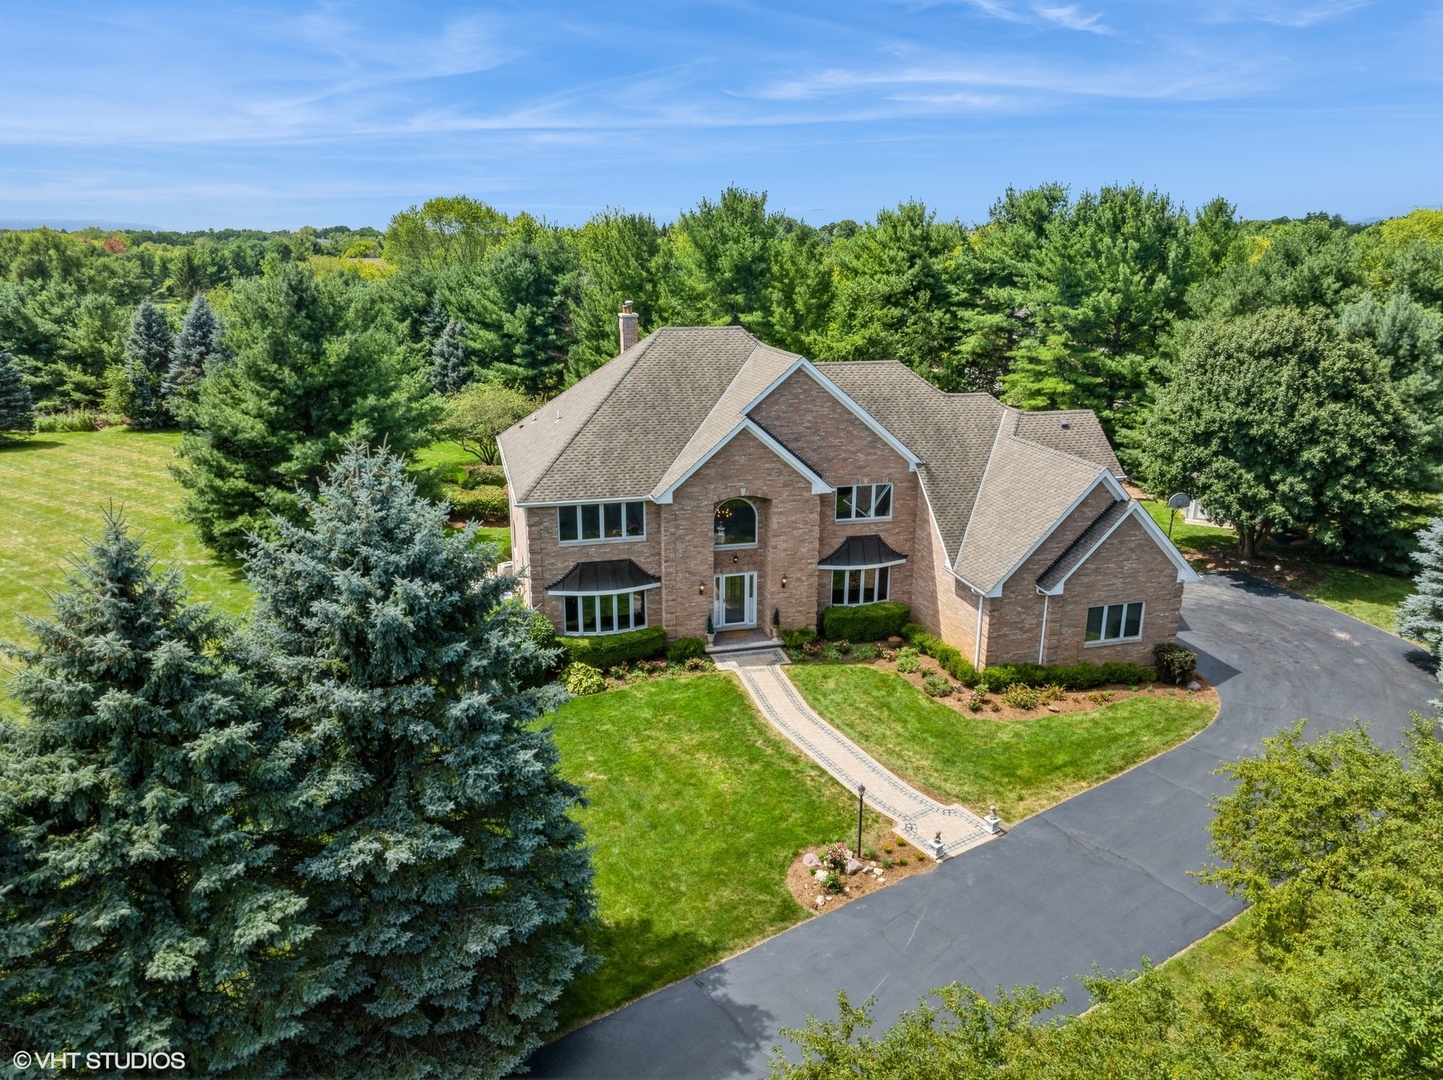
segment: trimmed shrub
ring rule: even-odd
[[[1042,696],[1039,690],[1021,683],[1015,683],[1006,687],[999,695],[1002,701],[1010,707],[1023,710],[1030,710],[1036,708],[1041,704]]]
[[[532,613],[527,635],[538,647],[548,649],[556,646],[556,636],[555,627],[547,616],[537,608]]]
[[[606,681],[600,670],[586,663],[576,662],[569,665],[562,674],[561,680],[567,691],[577,697],[601,692],[606,689]]]
[[[471,491],[454,484],[442,484],[441,495],[450,503],[453,516],[464,520],[505,520],[509,515],[510,506],[506,488],[485,486]]]
[[[826,637],[833,640],[844,639],[851,641],[879,640],[897,634],[907,621],[910,613],[908,606],[899,602],[888,601],[849,607],[836,605],[827,608],[823,613],[823,630]]]
[[[459,485],[463,490],[474,491],[484,487],[495,487],[504,488],[506,483],[504,470],[498,465],[489,465],[479,463],[466,465],[463,470],[463,476]]]
[[[899,654],[897,660],[897,671],[905,674],[914,673],[918,671],[920,667],[920,662],[914,649],[909,656],[905,650]]]
[[[1159,679],[1165,679],[1177,685],[1181,685],[1189,680],[1195,672],[1197,660],[1196,654],[1182,646],[1167,642],[1159,642],[1153,649],[1156,670]]]
[[[35,431],[42,433],[52,433],[94,431],[98,428],[97,414],[87,409],[81,409],[69,412],[36,416]]]
[[[705,643],[702,639],[694,637],[679,637],[666,648],[666,655],[669,662],[676,663],[685,663],[690,660],[705,658]]]
[[[924,692],[933,697],[945,697],[950,695],[953,690],[952,683],[945,675],[933,674],[924,677],[922,681]]]
[[[566,636],[556,639],[570,661],[584,663],[598,669],[607,669],[623,662],[650,658],[663,654],[667,647],[665,631],[660,626],[600,636]]]
[[[794,629],[783,629],[782,634],[782,639],[786,648],[800,650],[803,646],[815,643],[817,639],[816,630],[810,627],[802,627]]]
[[[1111,662],[1100,664],[1083,663],[1073,666],[1048,666],[1032,663],[988,666],[984,676],[991,687],[1019,684],[1031,687],[1058,686],[1066,690],[1086,690],[1110,683],[1135,684],[1156,681],[1157,675],[1153,669],[1130,663]],[[984,677],[957,649],[931,634],[918,624],[909,622],[901,628],[901,634],[913,647],[937,660],[940,667],[965,686],[975,688]]]
[[[864,643],[853,646],[851,651],[851,655],[854,660],[867,662],[876,660],[880,654],[880,651],[876,645]]]

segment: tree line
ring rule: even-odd
[[[612,208],[571,229],[464,197],[438,198],[396,214],[384,234],[339,229],[282,234],[62,234],[44,230],[0,235],[0,351],[11,352],[40,413],[89,408],[135,417],[137,304],[148,298],[176,332],[199,291],[225,327],[224,349],[250,371],[224,408],[246,399],[271,426],[303,413],[278,400],[276,388],[294,375],[320,414],[297,423],[285,447],[237,451],[203,500],[264,473],[292,487],[349,436],[388,437],[402,452],[423,437],[415,426],[446,411],[439,400],[469,385],[506,386],[527,400],[552,395],[616,355],[616,310],[631,299],[644,333],[667,324],[740,324],[770,343],[821,360],[900,359],[945,391],[988,391],[1023,409],[1082,407],[1096,410],[1130,472],[1152,490],[1202,495],[1215,514],[1237,525],[1248,553],[1269,537],[1309,537],[1337,555],[1404,568],[1411,536],[1443,491],[1443,321],[1443,212],[1423,210],[1363,227],[1326,214],[1271,221],[1244,221],[1223,198],[1190,212],[1164,194],[1131,184],[1072,195],[1060,184],[1004,193],[980,224],[943,219],[918,201],[881,211],[871,220],[814,226],[769,208],[765,194],[732,187],[664,223]],[[171,410],[173,422],[213,433],[207,444],[224,454],[243,432]],[[355,408],[317,404],[347,379],[364,385]],[[222,511],[249,526],[262,503],[290,496],[258,491],[248,505]],[[188,406],[216,413],[196,389]],[[155,360],[149,385],[165,382]]]

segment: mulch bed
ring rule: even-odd
[[[814,877],[814,868],[805,865],[803,859],[808,852],[822,858],[826,852],[826,844],[810,848],[798,854],[789,867],[786,876],[787,886],[800,905],[814,913],[823,913],[836,909],[852,899],[877,891],[903,878],[926,872],[936,867],[936,861],[894,834],[889,834],[884,842],[895,849],[888,855],[880,845],[877,849],[877,859],[863,860],[865,868],[850,875],[841,875],[843,891],[836,894],[828,893],[820,881]],[[883,868],[882,860],[891,860],[892,866]],[[874,873],[874,869],[883,869],[880,876]]]
[[[1104,705],[1134,697],[1190,697],[1217,702],[1217,692],[1201,676],[1193,676],[1202,689],[1194,691],[1162,684],[1141,684],[1135,690],[1129,684],[1112,684],[1089,691],[1068,691],[1062,698],[1030,710],[1017,709],[1004,703],[999,696],[1000,686],[987,694],[980,710],[974,711],[969,707],[973,692],[967,688],[956,684],[952,695],[932,699],[964,715],[1003,721],[1034,719],[1046,715],[1092,711]],[[919,658],[921,669],[915,673],[898,672],[895,660],[856,661],[844,660],[839,662],[863,664],[895,673],[922,691],[924,675],[940,673],[936,661],[924,655]],[[801,660],[796,663],[840,663],[836,661]]]

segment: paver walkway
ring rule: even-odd
[[[941,834],[941,857],[951,857],[994,837],[984,820],[957,804],[943,805],[908,786],[810,708],[781,669],[786,658],[777,649],[717,663],[719,670],[734,670],[766,719],[830,773],[840,783],[855,795],[860,784],[865,786],[864,802],[893,821],[895,830],[914,846],[936,856],[935,838]]]

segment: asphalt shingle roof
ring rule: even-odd
[[[533,503],[662,495],[748,418],[743,410],[801,358],[766,345],[739,327],[677,327],[658,330],[503,434],[499,441],[515,501]],[[985,591],[994,587],[1104,473],[1124,474],[1095,416],[1086,410],[1022,414],[984,393],[944,393],[896,361],[818,363],[817,370],[921,460],[917,471],[954,569],[965,581]]]

